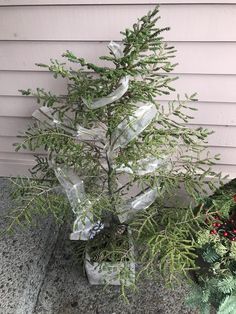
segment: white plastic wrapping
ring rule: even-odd
[[[111,136],[111,146],[108,150],[113,151],[119,148],[125,147],[128,143],[139,135],[152,121],[155,117],[157,113],[157,110],[155,105],[151,104],[147,105],[144,105],[138,108],[131,117],[125,118],[117,127],[113,132]]]
[[[100,128],[96,128],[88,129],[83,127],[79,125],[77,125],[77,132],[76,136],[78,140],[89,141],[96,141],[105,140],[105,132]]]
[[[55,167],[54,170],[56,176],[58,180],[62,186],[64,188],[67,195],[69,201],[72,207],[73,212],[77,215],[80,210],[81,204],[85,203],[86,202],[86,198],[85,194],[83,181],[76,175],[72,169],[68,169],[57,167]],[[88,201],[88,205],[90,205],[89,203]]]
[[[130,161],[126,167],[124,164],[116,168],[116,172],[118,173],[122,173],[135,174],[141,176],[149,174],[154,172],[161,166],[166,163],[166,159],[160,158],[160,159],[153,157],[149,157],[142,159],[138,160],[136,165],[134,166],[132,162]]]
[[[117,210],[119,219],[121,223],[127,222],[128,221],[132,219],[134,215],[142,210],[144,210],[148,208],[154,202],[158,195],[158,188],[153,188],[155,189],[149,189],[143,193],[129,200]]]
[[[118,100],[127,92],[129,85],[129,78],[130,77],[126,76],[120,80],[117,88],[112,92],[109,95],[96,99],[91,103],[90,103],[85,99],[83,97],[83,101],[86,106],[90,109],[97,109],[103,107],[112,103]]]
[[[91,129],[85,128],[79,125],[76,126],[77,131],[66,125],[61,122],[58,117],[58,112],[54,113],[54,110],[51,108],[43,106],[33,112],[32,116],[36,119],[42,123],[46,123],[51,126],[56,126],[72,134],[77,140],[86,141],[96,141],[105,140],[105,131],[100,128],[93,128]]]
[[[87,213],[87,217],[81,217],[81,215],[78,215],[78,216],[74,222],[73,229],[73,233],[70,234],[70,240],[81,240],[86,241],[90,239],[91,239],[104,228],[104,225],[100,222],[99,221],[95,223],[93,222],[93,218],[91,214],[92,213]]]
[[[66,126],[59,118],[58,112],[54,112],[54,110],[55,109],[44,106],[43,106],[33,112],[32,116],[36,119],[42,123],[45,123],[51,126],[56,126],[68,132],[73,133],[73,130],[68,126],[69,122],[69,121],[67,118],[68,122]]]
[[[123,56],[123,52],[122,49],[120,45],[113,41],[111,41],[108,45],[108,47],[112,52],[117,59],[120,58],[124,57]]]
[[[64,188],[73,211],[76,216],[76,219],[73,226],[73,232],[70,236],[70,240],[88,240],[94,237],[95,233],[98,232],[104,228],[104,225],[98,221],[94,221],[93,215],[91,211],[92,205],[90,201],[86,197],[84,189],[84,184],[82,180],[75,174],[73,170],[69,169],[70,170],[59,168],[61,167],[55,167],[54,170],[56,176],[58,180],[62,186]]]
[[[85,261],[85,268],[89,283],[92,285],[102,285],[106,284],[113,285],[119,285],[123,284],[127,286],[134,284],[135,280],[135,262],[134,247],[132,239],[130,230],[128,228],[129,243],[129,247],[131,260],[128,260],[125,262],[118,261],[114,263],[110,262],[104,261],[100,263],[96,262],[92,262],[88,252],[86,252]],[[129,278],[122,282],[122,276],[119,275],[125,270],[124,269],[128,271],[129,275]]]
[[[32,116],[39,121],[43,123],[46,123],[52,126],[57,124],[61,124],[61,122],[58,118],[56,114],[53,114],[53,109],[45,106],[43,106],[33,112]]]
[[[134,284],[135,278],[135,262],[133,261],[127,261],[125,266],[124,262],[117,262],[112,264],[111,262],[103,262],[102,264],[96,263],[98,262],[91,263],[90,256],[86,253],[85,268],[89,283],[92,285],[103,285],[107,284],[112,285],[117,285],[115,286],[121,285],[121,281],[119,278],[119,274],[125,267],[129,272],[129,278],[125,280],[125,285],[128,286]]]
[[[121,78],[118,84],[118,87],[108,95],[94,100],[91,104],[85,99],[83,99],[84,104],[90,109],[95,109],[103,107],[112,103],[118,100],[127,92],[129,85],[129,78],[130,77],[126,76],[122,78]],[[108,46],[108,47],[112,52],[116,58],[120,58],[123,57],[123,53],[122,49],[120,45],[112,41],[111,41]]]

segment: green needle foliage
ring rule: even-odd
[[[107,251],[107,246],[103,240],[99,242],[96,238],[87,242],[86,246],[94,249],[94,241],[101,244],[96,246],[99,260],[114,260],[119,252],[120,260],[127,259],[127,253],[123,245],[115,244],[120,232],[114,231],[122,227],[116,209],[124,203],[123,197],[128,198],[128,194],[136,190],[136,194],[158,187],[158,196],[155,203],[143,212],[138,214],[128,223],[133,235],[133,242],[138,249],[136,259],[142,266],[141,274],[153,275],[159,269],[169,281],[177,278],[179,273],[187,275],[188,271],[195,268],[195,233],[204,225],[205,214],[201,210],[196,213],[190,208],[163,208],[167,199],[179,193],[179,189],[182,185],[192,200],[198,200],[208,187],[213,191],[221,179],[221,175],[214,172],[212,166],[219,156],[210,157],[204,148],[210,131],[203,128],[194,129],[187,126],[191,121],[191,111],[196,110],[191,104],[195,100],[195,95],[180,97],[165,104],[161,101],[164,94],[173,99],[171,94],[174,90],[172,83],[177,78],[169,74],[177,66],[173,62],[175,48],[167,45],[162,36],[168,28],[158,28],[158,8],[155,8],[122,33],[122,56],[118,57],[111,48],[109,55],[100,57],[104,65],[100,66],[90,63],[67,50],[63,55],[66,61],[71,63],[71,68],[53,59],[49,65],[37,64],[51,72],[55,79],[62,77],[68,81],[67,95],[56,95],[39,87],[36,91],[28,90],[21,91],[23,95],[35,96],[41,106],[51,108],[61,125],[66,125],[65,129],[56,124],[36,121],[20,136],[21,141],[16,147],[17,151],[26,149],[35,152],[42,150],[48,154],[37,154],[36,163],[31,171],[32,179],[19,179],[15,181],[17,212],[11,225],[20,220],[19,215],[29,221],[46,208],[57,217],[59,212],[66,219],[63,202],[56,206],[65,195],[52,192],[59,184],[52,168],[52,162],[73,169],[77,175],[83,179],[87,196],[92,203],[93,214],[99,219],[108,223],[112,242]],[[140,104],[152,104],[157,109],[157,115],[147,127],[124,147],[120,146],[110,160],[108,157],[106,147],[110,145],[120,123],[135,116],[135,112]],[[153,173],[142,175],[130,174],[127,183],[119,184],[120,176],[115,170],[118,165],[137,167],[140,159],[147,157],[163,158],[167,161]],[[115,91],[124,77],[129,77],[128,90],[123,96],[109,105],[93,109],[89,107],[94,101]],[[90,129],[95,127],[104,130],[105,138],[96,141],[80,140],[75,136],[78,125]]]
[[[11,188],[10,192],[11,196],[14,201],[14,205],[9,215],[10,223],[8,227],[7,231],[11,231],[14,227],[19,225],[22,226],[36,224],[37,218],[40,216],[45,216],[52,215],[55,220],[59,223],[61,223],[64,221],[64,217],[69,215],[69,205],[67,200],[58,187],[54,187],[51,182],[48,181],[23,178],[17,178],[15,179],[11,179]]]
[[[227,296],[224,301],[220,306],[218,313],[219,314],[232,314],[236,313],[236,307],[235,309],[236,301],[236,296],[234,295],[230,295],[232,296]]]
[[[198,282],[192,286],[191,292],[187,299],[187,303],[190,307],[198,309],[202,314],[211,313],[212,306],[216,309],[218,314],[236,313],[236,301],[235,297],[236,293],[236,236],[236,224],[235,220],[236,216],[236,181],[235,179],[230,182],[218,190],[210,197],[204,200],[201,208],[206,214],[207,224],[206,222],[205,227],[197,231],[197,247],[198,263],[199,268],[195,274]]]

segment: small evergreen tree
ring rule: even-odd
[[[67,198],[58,189],[59,182],[67,196],[76,218],[70,239],[87,240],[86,246],[92,248],[93,258],[97,254],[97,259],[124,260],[133,257],[127,255],[127,244],[118,244],[120,235],[125,233],[128,225],[132,232],[134,242],[139,248],[136,260],[142,264],[142,272],[153,275],[158,267],[173,280],[177,272],[186,273],[195,266],[194,235],[204,220],[204,214],[200,211],[196,214],[189,208],[164,208],[164,202],[177,193],[181,184],[192,198],[196,200],[205,190],[206,186],[215,189],[214,183],[208,177],[220,179],[220,175],[213,172],[211,168],[214,158],[202,154],[207,137],[210,133],[207,129],[200,128],[194,129],[185,125],[192,119],[188,112],[195,109],[187,104],[195,99],[195,94],[183,100],[179,97],[165,105],[161,104],[161,96],[170,94],[175,90],[171,85],[176,78],[168,75],[176,66],[172,61],[176,50],[164,42],[162,33],[169,28],[158,28],[158,8],[155,8],[130,28],[121,33],[123,37],[121,45],[114,43],[109,44],[110,55],[99,57],[108,66],[100,66],[90,63],[68,51],[62,56],[75,65],[68,69],[65,64],[52,59],[49,65],[37,64],[47,69],[56,77],[60,76],[68,80],[68,95],[56,95],[39,88],[35,91],[25,89],[22,94],[36,97],[41,107],[33,114],[34,122],[22,136],[22,142],[17,145],[17,149],[28,149],[34,152],[42,148],[49,154],[36,156],[36,164],[31,171],[32,179],[16,179],[14,193],[17,205],[13,215],[11,226],[25,218],[29,221],[38,213],[51,212],[58,218],[66,219]]]

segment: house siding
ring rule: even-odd
[[[20,95],[19,89],[43,87],[60,94],[66,93],[66,81],[62,79],[57,80],[53,79],[50,73],[34,66],[36,62],[48,63],[51,57],[60,59],[61,54],[68,49],[93,62],[103,62],[96,59],[100,55],[106,53],[106,47],[109,41],[121,39],[120,31],[132,25],[138,17],[144,14],[153,7],[156,1],[148,0],[38,0],[31,1],[22,0],[0,0],[0,176],[17,175],[24,175],[33,163],[33,158],[30,152],[15,153],[12,144],[18,141],[16,135],[28,125],[32,113],[37,106],[32,98],[28,98]],[[191,121],[191,127],[199,126],[208,127],[216,132],[209,137],[208,147],[213,154],[221,153],[221,159],[214,168],[236,178],[236,34],[236,1],[207,1],[161,0],[160,4],[161,26],[170,26],[171,30],[165,34],[166,40],[177,48],[176,60],[179,64],[172,75],[180,77],[174,85],[180,95],[198,93],[198,112],[194,113],[195,119]],[[171,96],[162,97],[160,101],[164,103],[175,98],[174,92]]]

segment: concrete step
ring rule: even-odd
[[[42,219],[37,229],[26,229],[12,236],[6,235],[0,239],[0,314],[135,314],[167,314],[171,313],[182,314],[194,313],[184,308],[184,298],[187,290],[184,286],[172,291],[167,289],[161,284],[148,280],[141,283],[137,292],[129,294],[130,305],[126,303],[120,297],[119,287],[110,286],[106,289],[100,286],[89,286],[82,267],[75,253],[78,242],[73,242],[68,239],[70,225],[65,224],[59,231],[51,221]],[[1,218],[5,215],[10,205],[6,181],[0,179],[0,188],[4,190],[4,198],[0,202],[0,212]],[[6,219],[0,218],[0,225],[1,229],[6,227]]]
[[[38,296],[45,274],[45,270],[50,259],[52,250],[57,238],[58,230],[54,225],[50,219],[42,219],[38,223],[38,228],[27,228],[23,230],[18,230],[11,235],[7,234],[0,237],[0,314],[29,314],[33,313]],[[9,222],[6,218],[11,204],[8,193],[8,181],[5,179],[0,179],[0,188],[3,196],[0,202],[0,232],[6,229]]]
[[[184,301],[183,297],[186,296],[186,287],[180,287],[176,290],[172,291],[167,289],[160,283],[153,282],[148,280],[139,284],[139,289],[133,293],[128,293],[130,304],[127,304],[124,300],[120,298],[120,292],[118,287],[110,286],[105,289],[101,286],[90,286],[87,280],[82,267],[74,253],[78,244],[69,240],[68,239],[69,230],[65,226],[60,232],[55,249],[53,253],[47,269],[47,273],[38,298],[38,302],[35,309],[34,314],[129,314],[167,314],[174,313],[185,314],[194,312],[184,307]]]

